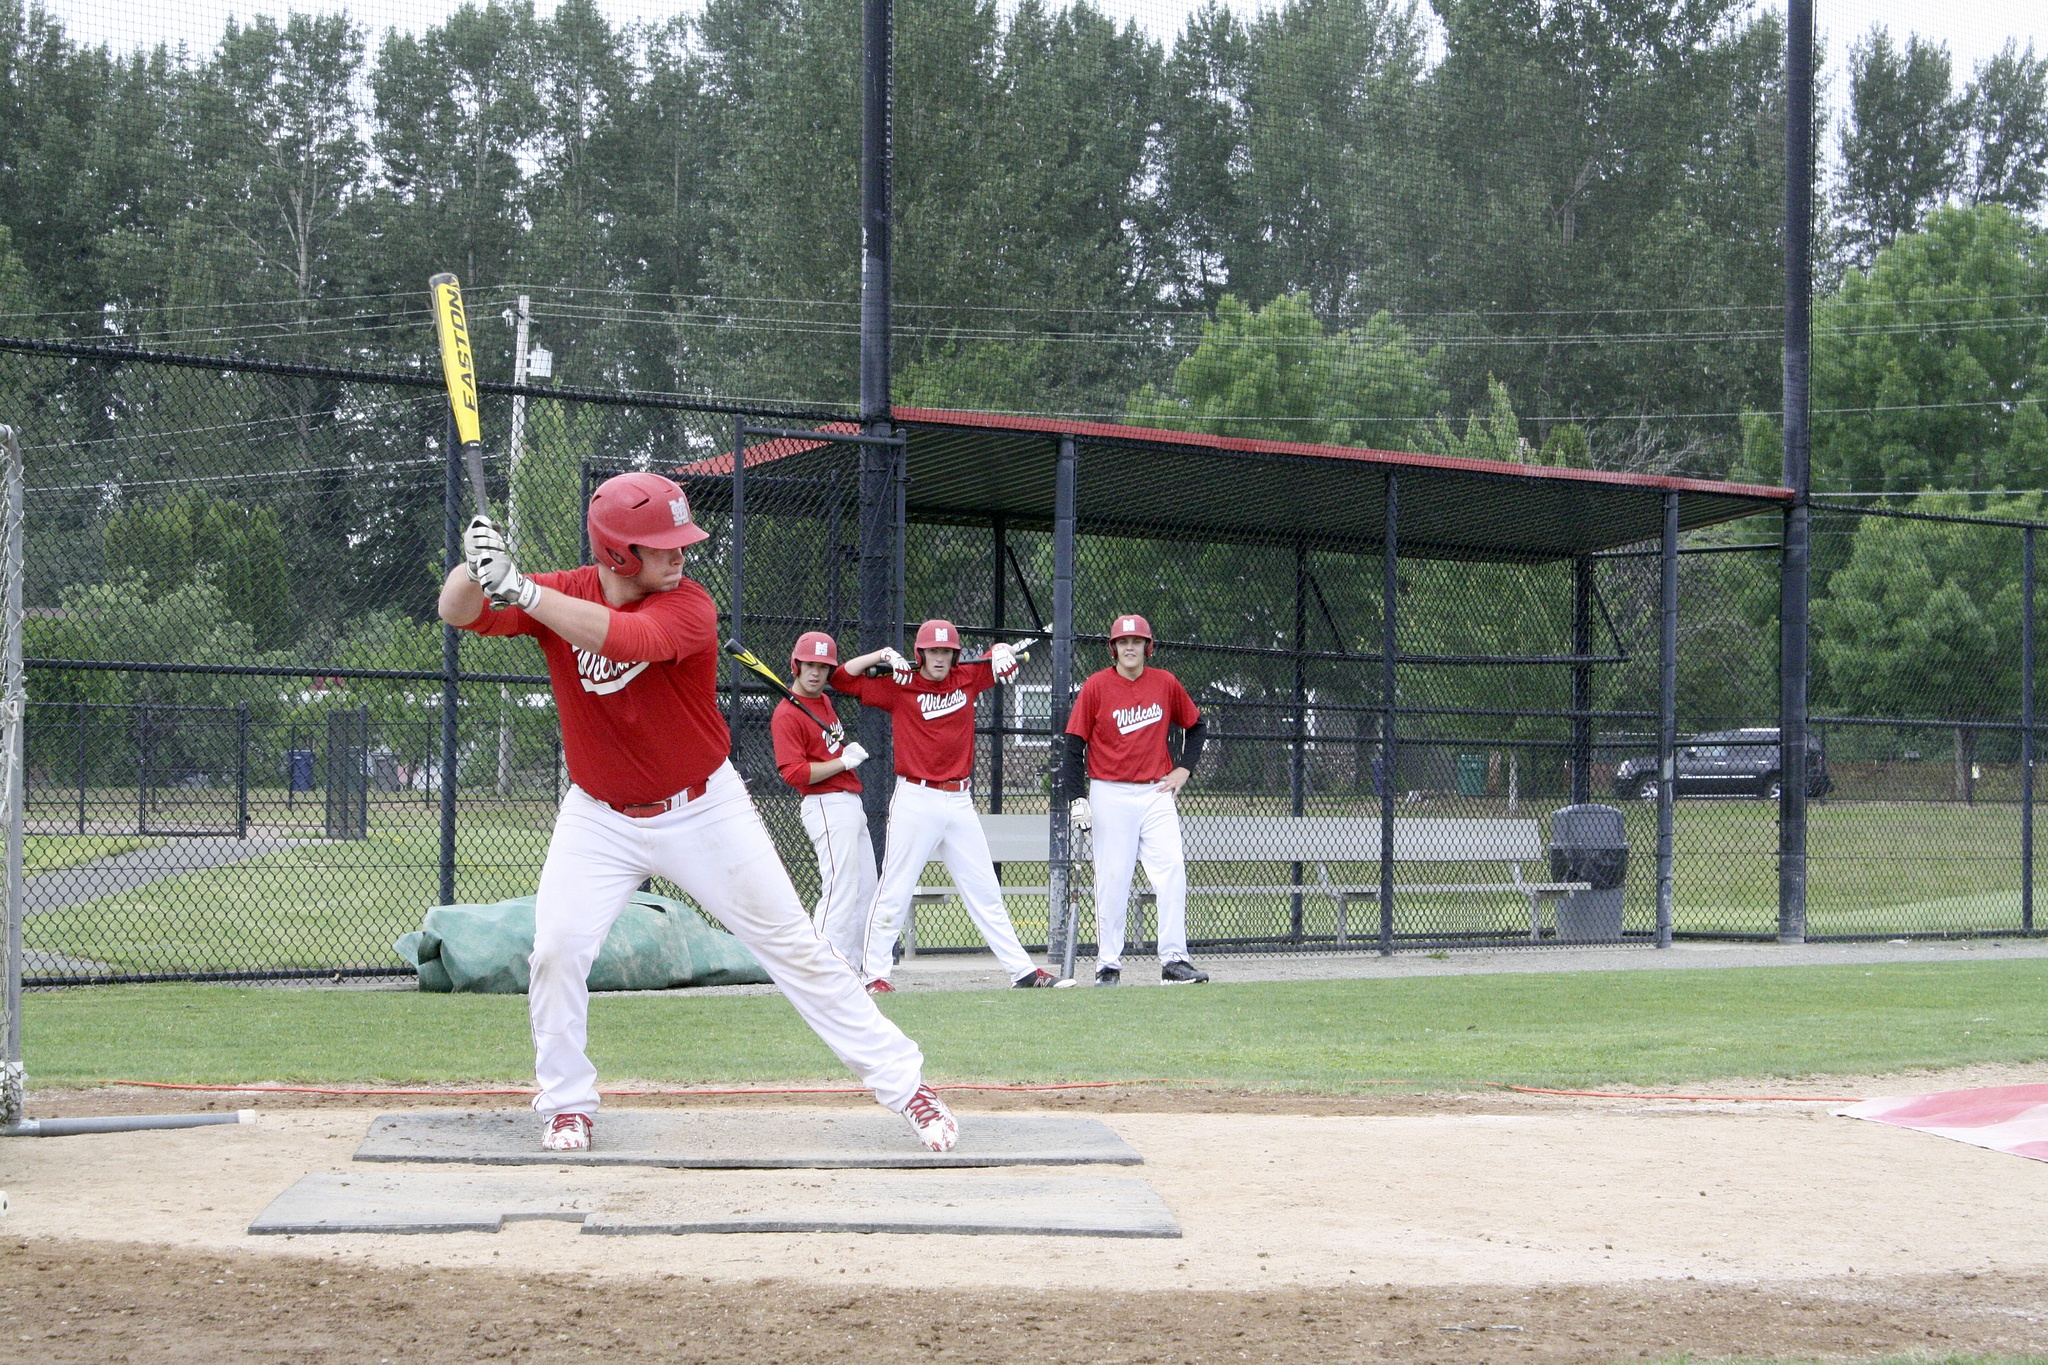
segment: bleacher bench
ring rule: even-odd
[[[1246,816],[1182,816],[1183,840],[1187,863],[1300,863],[1315,870],[1298,885],[1189,882],[1189,896],[1296,895],[1327,897],[1336,907],[1336,943],[1348,946],[1350,908],[1353,901],[1377,901],[1379,882],[1346,884],[1331,878],[1329,864],[1379,862],[1381,823],[1372,817]],[[1536,818],[1403,818],[1394,820],[1394,862],[1397,867],[1434,864],[1483,864],[1504,867],[1506,879],[1494,881],[1396,883],[1396,895],[1518,894],[1529,902],[1531,942],[1541,940],[1545,904],[1571,893],[1591,890],[1589,882],[1528,881],[1522,867],[1531,861],[1547,867],[1547,848]],[[981,815],[993,860],[1044,863],[1050,857],[1048,815]],[[919,886],[905,931],[906,956],[913,952],[916,907],[937,905],[959,895],[953,886]],[[1004,886],[1005,895],[1048,896],[1047,886]],[[1133,909],[1153,906],[1154,892],[1133,886]],[[1090,857],[1085,837],[1074,852],[1077,871]]]

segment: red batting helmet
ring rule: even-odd
[[[933,618],[922,623],[915,637],[914,650],[919,652],[933,648],[946,648],[958,652],[960,648],[960,635],[957,627],[947,619]]]
[[[840,662],[836,642],[831,635],[820,631],[810,631],[800,636],[793,646],[790,662],[793,673],[801,663],[823,663],[837,668]]]
[[[1113,646],[1119,639],[1132,637],[1143,638],[1147,643],[1147,656],[1151,655],[1155,639],[1148,621],[1142,615],[1127,614],[1116,617],[1112,622],[1108,642]]]
[[[705,540],[709,534],[694,522],[685,492],[676,483],[658,474],[639,472],[618,475],[604,482],[593,495],[587,512],[587,526],[593,554],[599,565],[629,576],[639,573],[642,560],[631,548],[636,545],[660,549],[679,548]]]

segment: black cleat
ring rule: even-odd
[[[1094,984],[1099,987],[1108,986],[1116,986],[1120,984],[1120,969],[1116,967],[1097,967],[1094,978]]]
[[[1161,985],[1199,984],[1208,982],[1210,978],[1207,973],[1199,971],[1188,962],[1177,960],[1163,964],[1161,972]]]
[[[1059,986],[1059,979],[1042,969],[1034,968],[1033,971],[1013,981],[1013,988],[1023,989],[1040,988],[1053,988]]]

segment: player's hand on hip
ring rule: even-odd
[[[471,570],[479,585],[490,599],[501,606],[517,606],[529,610],[538,603],[540,592],[539,586],[519,571],[509,553],[500,548],[494,551],[488,550],[478,557]]]
[[[844,770],[851,772],[871,756],[859,743],[848,743],[843,747],[840,757]]]
[[[483,559],[490,556],[504,557],[507,553],[507,543],[501,531],[490,517],[479,514],[470,520],[463,533],[462,544],[465,563],[472,582],[483,583],[480,566]]]
[[[1075,831],[1086,832],[1092,828],[1092,808],[1089,799],[1085,797],[1074,798],[1070,805],[1070,824]]]
[[[1007,643],[997,642],[989,651],[988,660],[991,665],[995,681],[999,683],[1010,683],[1017,675],[1019,666],[1015,648]]]
[[[1183,788],[1192,775],[1185,767],[1176,767],[1156,784],[1156,790],[1172,793],[1176,793]]]
[[[883,660],[890,668],[894,681],[900,685],[909,685],[916,671],[915,666],[899,652],[892,648],[888,648],[883,651]]]

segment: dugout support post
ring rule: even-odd
[[[1575,660],[1571,669],[1570,791],[1572,805],[1584,805],[1591,801],[1590,771],[1592,748],[1591,706],[1592,702],[1591,651],[1594,560],[1582,554],[1574,559],[1574,595],[1572,649]]]
[[[1005,776],[1005,750],[1007,745],[1008,715],[1014,708],[1011,703],[1013,688],[990,688],[995,718],[995,731],[990,753],[989,780],[989,810],[991,814],[1002,814]],[[991,619],[999,639],[1006,626],[1007,547],[1007,520],[1000,512],[993,517],[991,531],[992,566],[992,592]],[[996,872],[1000,881],[1001,863],[996,863]]]
[[[456,897],[456,824],[458,781],[460,642],[456,628],[444,622],[442,628],[442,681],[440,714],[439,904],[454,904]],[[451,406],[445,419],[444,554],[448,571],[463,562],[460,532],[460,521],[463,486],[462,458]]]
[[[1378,949],[1381,956],[1392,956],[1394,942],[1395,789],[1397,778],[1396,689],[1397,679],[1398,517],[1399,475],[1390,470],[1385,474],[1382,561],[1381,717],[1379,796],[1380,812],[1379,897],[1380,924]]]
[[[747,638],[744,622],[745,507],[745,454],[746,422],[744,416],[735,414],[733,425],[732,469],[730,475],[730,561],[729,612],[730,638],[745,642]],[[730,734],[735,765],[740,758],[741,693],[746,669],[735,660],[727,659]]]
[[[1049,934],[1048,957],[1057,945],[1060,978],[1073,979],[1078,945],[1078,915],[1073,892],[1072,834],[1068,803],[1079,794],[1066,791],[1059,777],[1067,741],[1064,736],[1071,700],[1078,446],[1071,434],[1059,437],[1055,468],[1054,545],[1054,595],[1050,669],[1050,743],[1048,754],[1053,772],[1048,879]]]
[[[1306,787],[1305,750],[1307,693],[1306,675],[1308,566],[1306,542],[1297,539],[1294,547],[1293,698],[1290,746],[1290,813],[1295,816],[1304,815]],[[1304,939],[1304,895],[1299,889],[1290,896],[1290,941],[1298,946]],[[1291,864],[1291,882],[1298,888],[1303,882],[1303,864],[1298,861]]]
[[[1798,944],[1805,940],[1807,903],[1807,762],[1809,565],[1811,252],[1813,187],[1814,19],[1812,0],[1788,0],[1786,46],[1787,117],[1785,140],[1785,217],[1782,482],[1794,492],[1794,503],[1785,511],[1780,586],[1780,664],[1779,943]]]
[[[1672,941],[1674,874],[1674,823],[1678,614],[1678,553],[1680,517],[1679,494],[1673,490],[1663,494],[1663,525],[1660,549],[1660,608],[1657,837],[1656,854],[1656,945],[1667,949]]]

